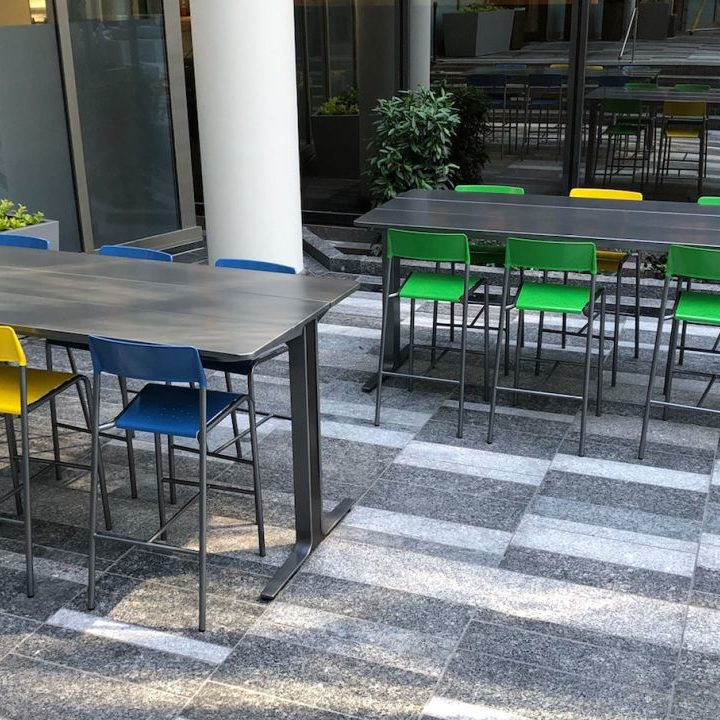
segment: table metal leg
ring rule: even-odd
[[[304,328],[302,335],[288,343],[289,352],[293,464],[295,507],[296,541],[290,555],[261,593],[263,599],[271,601],[299,570],[314,550],[352,507],[354,501],[346,499],[330,512],[323,511],[321,447],[318,378],[317,322],[313,321]]]

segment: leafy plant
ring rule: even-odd
[[[40,212],[33,213],[29,213],[26,206],[20,204],[16,205],[8,199],[0,199],[0,232],[10,230],[18,229],[42,223],[44,219],[44,214]]]
[[[452,178],[457,183],[471,184],[480,182],[482,178],[482,171],[489,158],[486,148],[485,139],[489,129],[487,122],[487,106],[486,97],[482,89],[471,86],[460,86],[452,89],[453,104],[460,118],[456,133],[453,139],[450,156],[451,162],[458,167]]]
[[[667,265],[667,254],[656,255],[652,254],[648,254],[643,257],[642,264],[643,269],[650,272],[652,277],[658,279],[664,279]]]
[[[358,91],[356,87],[351,87],[342,94],[332,97],[321,106],[318,112],[319,115],[333,116],[342,115],[359,115],[359,106]]]
[[[461,13],[478,13],[489,12],[494,11],[500,9],[499,6],[487,3],[472,3],[461,8]]]
[[[375,122],[376,134],[370,145],[371,156],[367,173],[370,181],[370,196],[376,205],[395,197],[398,193],[413,189],[433,189],[447,186],[453,174],[459,168],[450,160],[451,146],[461,119],[455,107],[453,95],[442,89],[438,91],[426,88],[404,91],[391,98],[380,100],[374,111],[378,118]]]

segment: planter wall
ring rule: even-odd
[[[638,4],[638,17],[637,38],[643,40],[663,40],[667,38],[670,24],[671,8],[670,3],[663,3],[647,2]]]
[[[51,250],[59,250],[59,222],[54,220],[46,220],[39,224],[20,229],[3,231],[8,234],[24,235],[41,238],[49,241]]]
[[[360,178],[360,132],[359,115],[315,115],[311,117],[313,143],[315,149],[314,172],[318,177],[353,179]]]
[[[445,53],[447,57],[476,57],[510,50],[516,12],[511,9],[499,9],[493,11],[478,13],[446,13],[443,17],[443,30],[445,45]]]

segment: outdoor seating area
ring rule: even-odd
[[[41,284],[4,307],[13,324],[33,332],[21,339],[11,327],[0,328],[5,426],[0,492],[7,508],[0,519],[1,706],[7,718],[65,711],[67,717],[198,718],[232,717],[463,718],[658,718],[711,717],[720,707],[715,690],[719,613],[717,451],[720,436],[715,379],[704,358],[718,353],[720,249],[671,244],[658,318],[646,313],[618,313],[627,291],[621,269],[636,262],[629,251],[608,258],[598,241],[508,237],[495,261],[505,269],[478,266],[467,234],[392,228],[387,232],[385,294],[358,292],[348,280],[294,276],[293,268],[223,258],[214,269],[175,264],[139,249],[106,250],[77,263],[75,254],[53,253],[15,235],[0,252],[6,299],[19,289],[22,272],[34,272]],[[200,349],[169,343],[175,325],[172,295],[136,321],[133,343],[90,334],[88,346],[62,338],[87,332],[63,285],[105,282],[107,298],[90,323],[118,324],[127,302],[121,290],[132,277],[147,298],[157,283],[192,283],[185,320]],[[316,330],[320,365],[314,366],[310,328],[284,352],[280,325],[224,341],[218,303],[204,304],[210,286],[232,290],[279,313],[275,295],[314,297],[324,317]],[[464,217],[482,207],[486,224],[533,221],[539,199],[514,188],[472,186],[458,192],[407,193],[358,221],[364,225],[386,215],[427,228],[423,207],[447,226],[442,203],[462,201]],[[577,213],[619,212],[628,198],[644,217],[624,226],[626,246],[663,242],[652,230],[653,204],[603,191],[577,189],[568,200],[545,198],[563,222],[578,223]],[[675,215],[680,226],[698,228],[720,216],[716,197]],[[380,349],[398,346],[406,325],[411,335],[407,360],[394,361]],[[49,344],[38,333],[67,348],[46,371]],[[300,437],[310,443],[309,476],[304,476]],[[298,556],[307,522],[311,552]],[[47,302],[64,304],[64,316],[54,316]],[[406,274],[402,262],[428,268]],[[238,374],[247,393],[232,386]],[[557,233],[557,218],[543,232]]]

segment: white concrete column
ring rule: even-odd
[[[419,86],[430,87],[431,58],[432,54],[432,0],[410,0],[409,15],[409,62],[408,85],[411,90]]]
[[[283,263],[300,270],[303,265],[294,18],[294,0],[191,0],[193,48],[209,255],[212,263],[219,257],[239,257]]]

